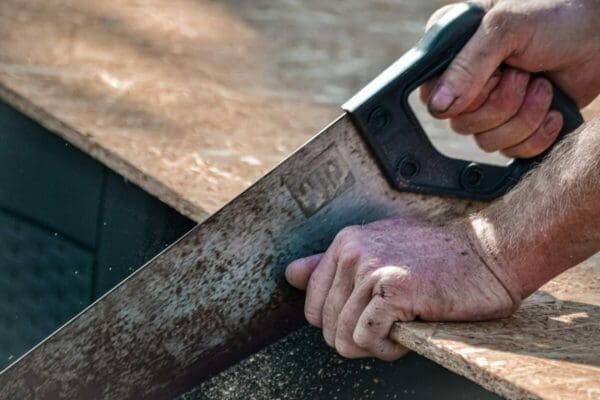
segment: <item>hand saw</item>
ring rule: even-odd
[[[530,160],[515,160],[503,167],[448,158],[435,150],[408,104],[408,95],[426,80],[442,72],[477,29],[484,13],[477,5],[467,4],[455,7],[436,24],[417,45],[343,106],[347,112],[260,180],[2,372],[0,376],[0,399],[161,399],[176,395],[302,325],[302,294],[289,287],[283,280],[283,268],[296,258],[323,251],[342,227],[394,216],[412,216],[445,222],[481,207],[475,200],[489,200],[501,195],[545,156]],[[575,104],[555,87],[553,107],[563,113],[565,123],[560,137],[577,128],[583,121]]]

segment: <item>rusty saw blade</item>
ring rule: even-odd
[[[344,116],[217,213],[204,222],[23,357],[0,375],[0,399],[166,399],[302,325],[301,294],[287,286],[282,280],[283,268],[295,258],[322,251],[341,228],[395,215],[414,215],[445,220],[468,211],[467,202],[397,192],[388,185],[348,116]]]
[[[29,399],[165,399],[178,394],[303,324],[302,294],[284,283],[283,272],[287,264],[297,258],[323,251],[342,227],[394,216],[410,216],[443,223],[480,207],[467,199],[437,197],[439,193],[468,198],[483,198],[507,189],[524,171],[523,164],[501,167],[481,165],[446,158],[435,153],[405,102],[409,90],[445,67],[477,27],[483,11],[471,4],[444,18],[419,45],[348,103],[345,114],[247,190],[104,296],[0,374],[0,400]]]

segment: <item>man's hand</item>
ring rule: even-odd
[[[415,220],[395,219],[376,222],[368,225],[345,228],[339,233],[325,254],[297,260],[286,269],[286,277],[293,286],[306,291],[305,316],[312,325],[322,327],[325,340],[343,356],[351,358],[371,356],[386,360],[393,360],[403,355],[407,350],[387,338],[394,322],[418,319],[430,321],[466,321],[483,320],[508,316],[519,306],[521,298],[519,285],[502,275],[503,283],[483,260],[488,257],[480,253],[482,249],[467,236],[468,224],[444,227],[431,226]]]
[[[519,305],[521,301],[555,276],[584,260],[600,250],[600,118],[567,137],[552,153],[547,160],[507,195],[480,212],[446,226],[437,226],[413,219],[392,219],[344,229],[338,234],[326,253],[294,261],[286,270],[286,278],[295,287],[306,291],[305,316],[312,325],[323,328],[324,339],[342,355],[351,358],[372,356],[387,360],[393,360],[403,355],[407,350],[389,340],[388,335],[393,323],[418,319],[432,321],[475,321],[509,316]]]
[[[600,32],[598,25],[600,14],[600,1],[593,0],[478,0],[487,12],[479,29],[441,77],[424,85],[421,90],[421,99],[428,104],[430,112],[437,118],[450,119],[451,127],[460,134],[472,134],[480,147],[487,152],[500,151],[508,157],[529,158],[540,154],[554,142],[562,126],[562,114],[549,110],[552,99],[552,87],[547,79],[531,77],[530,73],[543,72],[582,108],[590,103],[600,92]],[[432,16],[428,25],[433,25],[451,6],[441,9]]]
[[[376,222],[365,226],[348,228],[339,233],[326,253],[295,261],[286,270],[286,278],[295,287],[308,290],[304,313],[311,324],[322,328],[326,341],[345,357],[375,357],[392,361],[407,351],[387,338],[393,322],[417,319],[436,321],[470,321],[504,317],[514,312],[522,300],[551,279],[600,250],[600,122],[597,118],[557,146],[543,164],[508,194],[478,214],[447,226],[433,226],[416,220],[399,219]],[[477,142],[486,150],[502,150],[507,156],[530,157],[543,152],[554,140],[562,124],[560,115],[547,111],[551,100],[548,82],[519,73],[517,69],[533,72],[544,71],[581,107],[593,100],[600,90],[600,31],[597,27],[600,5],[597,0],[500,0],[484,2],[488,11],[479,30],[440,79],[422,90],[431,111],[441,118],[452,118],[452,124],[459,132],[475,134]],[[502,63],[512,66],[496,72]]]

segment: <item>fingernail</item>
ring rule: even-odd
[[[550,112],[546,117],[546,118],[543,125],[543,131],[542,133],[544,137],[549,138],[553,137],[556,133],[559,128],[559,121],[560,123],[558,116],[556,115],[552,112]]]
[[[453,103],[455,101],[456,97],[452,91],[445,85],[441,84],[435,88],[430,100],[429,107],[434,113],[442,113],[448,110]]]

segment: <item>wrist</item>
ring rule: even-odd
[[[544,284],[568,269],[580,263],[600,250],[600,171],[600,120],[592,120],[580,131],[570,134],[536,170],[515,187],[512,191],[483,210],[463,221],[470,240],[481,258],[514,298],[524,299]]]
[[[517,307],[526,296],[523,290],[523,284],[512,260],[505,247],[502,240],[499,240],[497,230],[493,221],[481,213],[477,213],[469,217],[465,222],[467,237],[473,249],[490,271],[502,285],[512,299],[514,303]]]
[[[559,229],[544,229],[540,225],[538,229],[525,229],[523,221],[515,221],[508,212],[498,212],[498,204],[469,217],[468,234],[480,256],[514,299],[523,300],[557,275],[574,264],[568,262],[569,257],[558,250],[554,237],[563,237]]]

